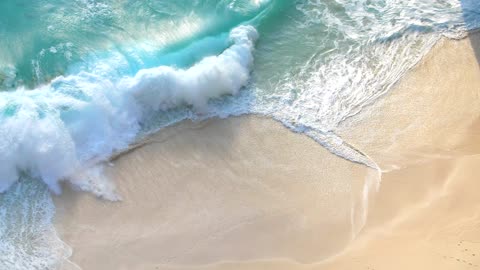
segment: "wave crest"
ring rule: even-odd
[[[114,151],[126,148],[136,137],[146,110],[165,110],[184,105],[191,105],[197,110],[201,110],[209,100],[227,94],[234,94],[247,84],[253,59],[254,44],[259,35],[253,26],[239,26],[230,32],[231,46],[217,56],[206,57],[188,69],[180,69],[164,66],[141,70],[134,77],[125,77],[117,81],[86,72],[55,79],[49,84],[30,91],[22,89],[11,92],[2,92],[0,96],[0,178],[0,192],[5,191],[18,180],[21,171],[25,171],[34,177],[42,179],[54,193],[61,193],[60,181],[74,176],[80,171],[108,157]]]

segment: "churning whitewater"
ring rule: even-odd
[[[332,152],[344,158],[376,168],[375,162],[335,135],[338,124],[354,115],[383,95],[443,37],[460,39],[468,30],[480,27],[480,2],[475,0],[359,0],[197,0],[130,1],[120,0],[1,0],[0,5],[0,193],[0,252],[0,269],[54,269],[62,265],[71,252],[57,237],[52,224],[54,209],[49,192],[61,193],[61,181],[68,181],[76,187],[107,199],[118,199],[110,182],[102,177],[101,169],[97,165],[107,160],[113,153],[127,149],[129,145],[152,132],[185,119],[198,120],[244,114],[260,114],[275,118],[293,130],[310,136]]]
[[[76,172],[87,169],[83,165],[92,165],[94,161],[105,160],[114,151],[124,149],[131,143],[140,130],[140,124],[145,111],[167,110],[182,105],[190,105],[199,111],[206,107],[209,99],[216,98],[226,94],[235,94],[247,83],[253,60],[252,52],[258,35],[253,26],[239,26],[231,31],[229,37],[232,45],[218,56],[206,57],[188,69],[181,69],[165,66],[140,70],[134,77],[125,77],[117,81],[86,72],[54,79],[51,83],[32,90],[21,89],[11,92],[2,93],[0,105],[3,110],[0,136],[7,139],[1,142],[0,167],[1,182],[0,191],[5,191],[18,180],[20,171],[27,172],[33,177],[43,180],[53,192],[60,193],[59,180],[75,177]]]

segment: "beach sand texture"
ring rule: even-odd
[[[357,115],[344,122],[336,131],[343,139],[372,158],[382,170],[381,179],[377,171],[337,157],[306,136],[294,133],[273,120],[255,116],[211,120],[200,123],[184,122],[161,131],[148,139],[144,145],[116,157],[110,166],[105,166],[105,173],[115,184],[123,200],[119,202],[107,202],[84,193],[68,191],[55,199],[57,210],[56,225],[61,237],[75,250],[71,260],[84,269],[382,269],[478,269],[480,265],[480,199],[478,195],[480,170],[480,70],[477,55],[480,49],[480,34],[472,34],[461,41],[443,40],[404,78],[389,93]],[[364,198],[368,194],[368,219],[364,219],[366,204]],[[365,192],[365,184],[370,186],[369,192]],[[378,192],[373,192],[380,181]]]

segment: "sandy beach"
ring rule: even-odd
[[[345,160],[332,154],[310,138],[293,132],[274,120],[256,116],[216,119],[199,123],[185,122],[163,130],[148,139],[142,146],[118,156],[105,166],[105,174],[116,186],[122,202],[108,202],[84,193],[68,190],[54,199],[57,209],[56,226],[61,238],[74,249],[71,260],[84,269],[299,269],[476,269],[480,267],[480,199],[478,195],[480,168],[480,69],[478,55],[480,48],[480,33],[473,33],[461,41],[442,39],[425,58],[386,95],[357,115],[346,120],[335,132],[347,142],[372,158],[382,170],[381,174],[371,168]]]

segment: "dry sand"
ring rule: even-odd
[[[334,156],[306,136],[291,132],[273,120],[255,117],[243,117],[197,123],[186,122],[158,133],[144,146],[118,157],[105,172],[116,184],[124,201],[115,203],[98,200],[87,194],[69,192],[55,199],[58,210],[57,227],[61,236],[74,250],[72,260],[84,269],[255,269],[476,269],[480,268],[480,197],[476,194],[480,187],[480,71],[473,47],[480,43],[480,36],[472,34],[469,39],[458,41],[443,41],[407,76],[390,93],[358,115],[346,121],[337,131],[345,140],[373,158],[383,170],[382,181],[378,192],[370,196],[368,221],[362,231],[356,234],[363,224],[363,185],[379,180],[377,172]]]

